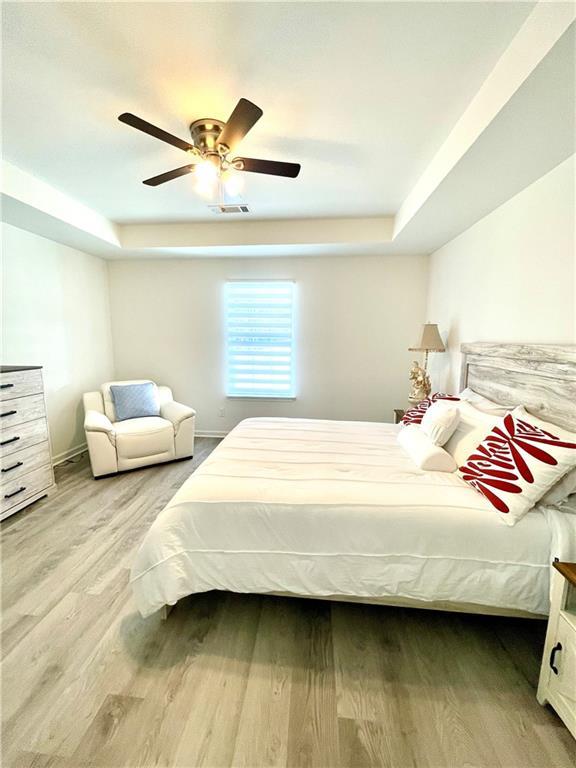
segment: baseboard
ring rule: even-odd
[[[85,442],[81,444],[70,449],[52,457],[52,461],[53,467],[63,463],[68,460],[86,451],[87,451],[87,443]]]
[[[208,430],[198,431],[198,429],[195,433],[196,437],[218,438],[222,438],[226,437],[230,430]]]

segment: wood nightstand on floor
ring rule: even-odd
[[[394,423],[396,424],[400,423],[405,414],[405,410],[403,409],[394,409]]]
[[[553,565],[552,573],[551,606],[537,694],[538,702],[543,705],[549,703],[554,709],[576,739],[576,563],[556,562]]]

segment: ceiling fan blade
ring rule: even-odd
[[[218,139],[218,144],[227,146],[229,150],[233,149],[242,139],[262,116],[263,112],[260,108],[247,99],[241,98],[237,104],[225,125]]]
[[[301,170],[301,164],[240,157],[234,159],[233,164],[237,161],[241,161],[243,166],[240,170],[249,172],[273,175],[292,178],[296,178]]]
[[[148,134],[160,140],[170,144],[184,151],[189,151],[194,150],[193,145],[186,141],[182,140],[175,136],[130,113],[123,113],[117,118],[122,122]]]
[[[156,186],[192,172],[195,166],[194,164],[190,164],[178,168],[150,178],[144,181],[143,184],[150,186]]]

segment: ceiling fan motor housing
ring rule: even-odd
[[[193,145],[204,154],[208,155],[212,153],[218,155],[218,138],[221,133],[224,126],[224,122],[214,119],[208,118],[205,118],[194,121],[190,126],[190,131]]]

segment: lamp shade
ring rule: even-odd
[[[414,347],[409,348],[409,351],[426,351],[445,352],[445,346],[439,333],[437,324],[425,323],[423,327],[421,338],[419,345]]]

